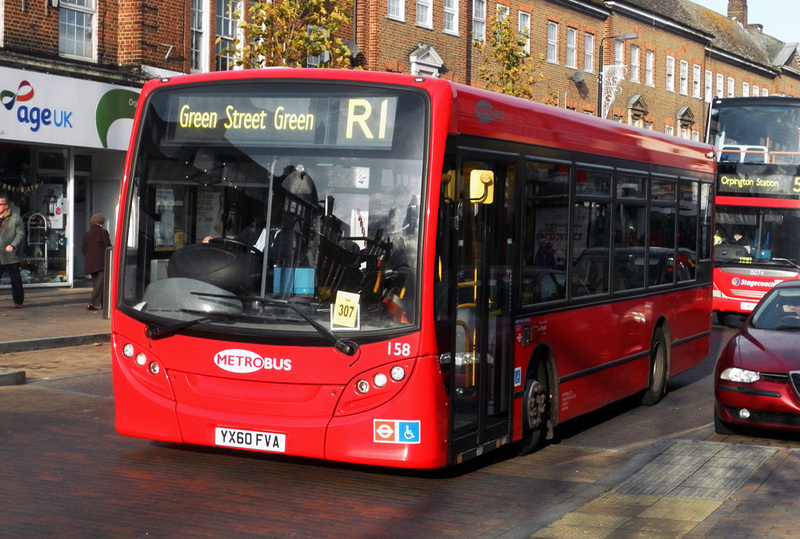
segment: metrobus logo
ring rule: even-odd
[[[291,370],[292,359],[263,357],[250,351],[239,349],[229,349],[217,353],[214,358],[214,363],[220,368],[226,371],[234,373],[252,373],[261,370],[282,370],[287,371]]]
[[[48,108],[42,108],[35,106],[21,105],[17,107],[16,114],[17,121],[22,124],[26,124],[32,132],[37,132],[43,126],[53,126],[61,128],[73,128],[71,121],[73,112]],[[0,101],[7,110],[11,111],[17,103],[30,101],[35,95],[33,86],[26,80],[22,80],[18,86],[16,92],[5,90],[0,91]]]
[[[384,420],[375,419],[373,422],[373,438],[374,442],[381,443],[420,444],[420,421]]]

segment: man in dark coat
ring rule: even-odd
[[[13,302],[12,308],[21,308],[24,300],[24,293],[20,271],[20,261],[18,250],[24,238],[24,231],[21,217],[16,213],[11,211],[8,198],[0,195],[0,274],[6,272],[10,278]]]
[[[105,255],[106,248],[111,247],[109,235],[108,231],[103,228],[105,221],[105,217],[101,214],[96,214],[91,217],[91,224],[90,228],[84,236],[82,246],[82,253],[85,257],[85,272],[91,275],[93,288],[90,300],[87,306],[87,310],[100,310],[102,306],[104,283]]]

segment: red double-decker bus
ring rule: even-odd
[[[649,405],[663,398],[668,377],[692,367],[709,352],[714,157],[708,146],[432,78],[355,71],[272,69],[203,74],[150,81],[140,97],[123,185],[112,294],[113,372],[118,432],[144,438],[396,467],[432,468],[455,464],[513,442],[530,451],[558,424],[636,393]]]
[[[741,317],[749,313],[765,293],[781,281],[798,278],[800,274],[800,172],[800,99],[774,96],[719,99],[713,100],[707,139],[717,148],[718,162],[716,221],[714,257],[714,288],[713,307],[722,321],[731,315]]]

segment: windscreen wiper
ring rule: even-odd
[[[332,332],[305,314],[294,305],[287,300],[280,300],[264,298],[256,296],[239,296],[198,292],[192,292],[192,294],[201,296],[257,302],[268,306],[279,307],[288,307],[302,318],[330,343],[331,343],[336,350],[348,356],[352,356],[356,354],[359,348],[357,344],[352,342],[346,342],[342,340]]]
[[[156,325],[152,323],[147,324],[145,332],[146,338],[156,340],[171,336],[185,329],[200,323],[202,323],[211,319],[208,315],[200,318],[163,325]]]
[[[232,322],[235,320],[244,320],[263,323],[267,320],[263,317],[259,317],[237,313],[219,313],[188,309],[180,309],[179,312],[185,313],[196,316],[198,318],[161,325],[157,325],[153,323],[149,323],[146,328],[145,335],[148,339],[156,340],[171,336],[183,330],[198,324],[210,321],[223,321]]]

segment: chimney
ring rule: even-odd
[[[728,0],[728,10],[727,14],[728,18],[734,20],[746,28],[748,25],[748,17],[747,0]]]

